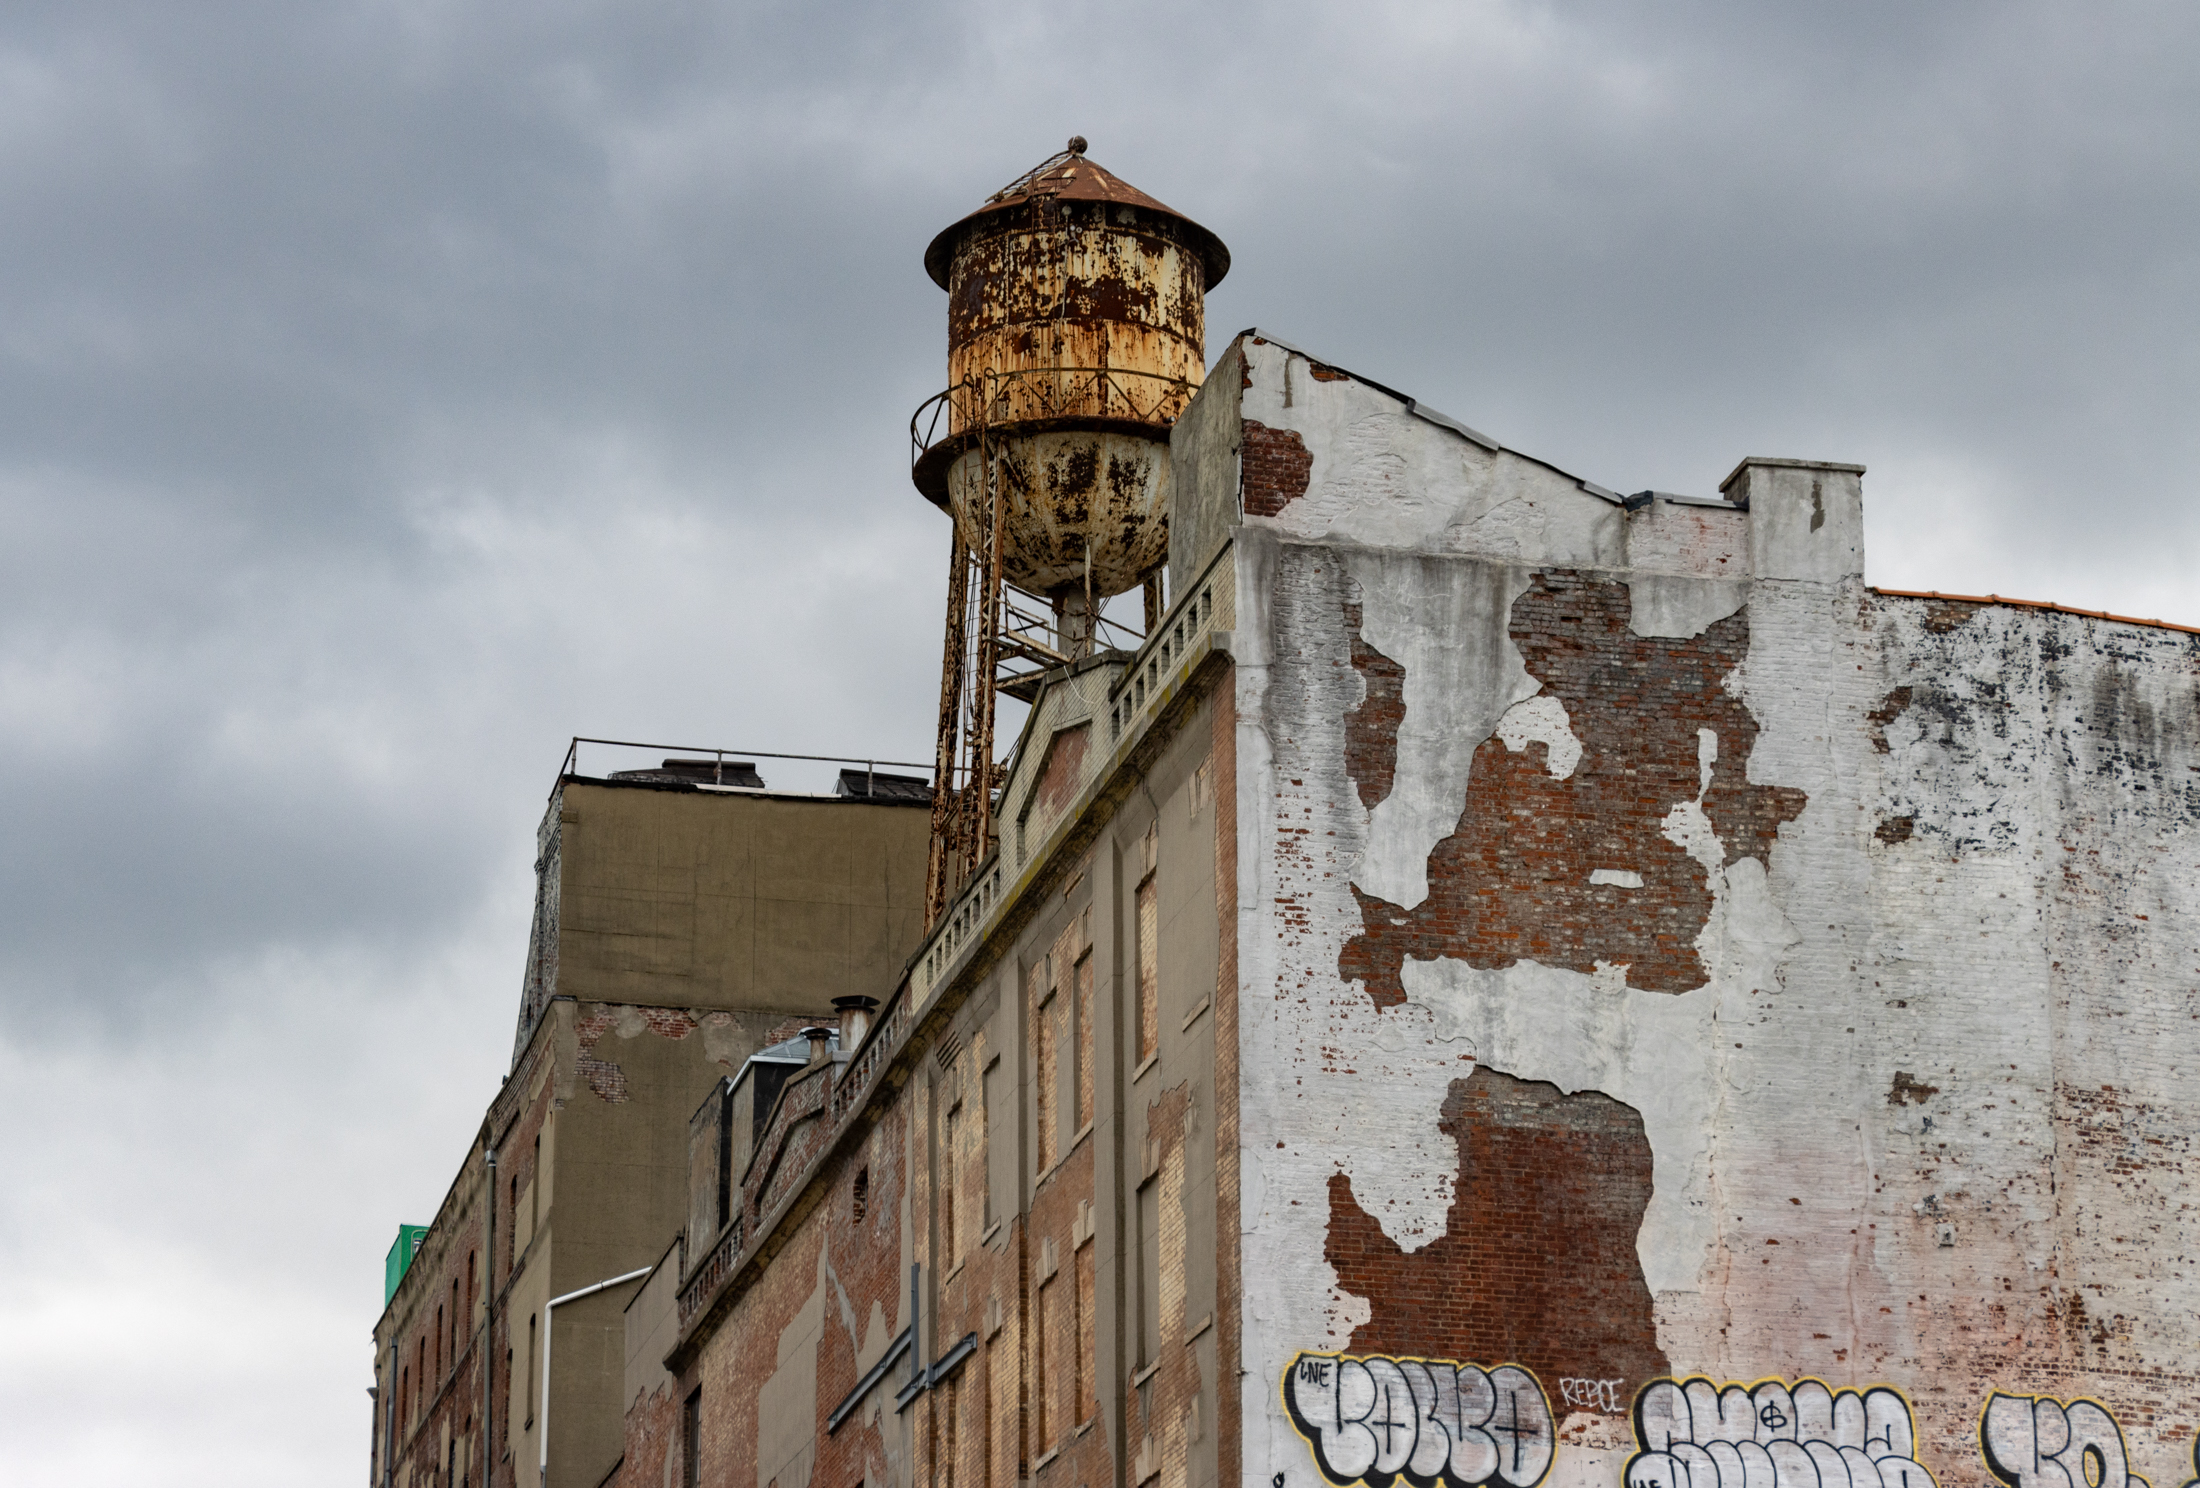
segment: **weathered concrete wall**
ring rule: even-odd
[[[495,1481],[535,1483],[543,1357],[551,1357],[551,1488],[594,1488],[622,1454],[627,1360],[624,1307],[632,1286],[560,1307],[552,1346],[541,1329],[547,1299],[656,1262],[687,1216],[687,1121],[701,1097],[753,1053],[831,1015],[831,996],[889,985],[918,938],[928,812],[840,801],[744,796],[567,780],[537,838],[543,876],[515,1062],[414,1265],[377,1329],[377,1375],[388,1374],[391,1343],[400,1351],[394,1388],[385,1388],[376,1420],[393,1399],[405,1401],[393,1455],[399,1481],[449,1469],[452,1449],[477,1451],[484,1357],[490,1370]],[[453,1347],[449,1290],[478,1253],[485,1224],[481,1143],[498,1148],[496,1246]],[[665,1430],[677,1423],[677,1401],[658,1400]],[[485,1351],[478,1331],[493,1298],[495,1315]]]
[[[696,1008],[826,1008],[835,995],[889,984],[921,937],[929,812],[910,805],[880,805],[843,799],[720,793],[653,783],[565,780],[540,835],[537,921],[518,1030],[522,1047],[549,996]]]
[[[1860,472],[1854,466],[1751,461],[1728,482],[1735,509],[1656,503],[1633,513],[1556,470],[1413,417],[1388,395],[1258,341],[1249,342],[1236,622],[1244,1397],[1242,1482],[1256,1488],[1444,1471],[1460,1482],[1721,1486],[1782,1480],[1921,1482],[2120,1483],[2125,1464],[2165,1486],[2191,1476],[2200,1382],[2187,1358],[2196,1304],[2187,1151],[2200,1125],[2175,1096],[2200,1032],[2200,649],[2193,636],[2036,611],[1879,597],[1862,585]],[[1750,1397],[1656,1385],[1690,1379],[1783,1382]]]

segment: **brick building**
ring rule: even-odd
[[[686,1224],[688,1120],[699,1099],[752,1055],[832,1017],[832,998],[890,981],[921,934],[927,824],[926,793],[902,780],[852,770],[833,797],[770,792],[749,764],[667,760],[663,768],[558,780],[538,836],[537,903],[512,1065],[375,1329],[376,1398],[371,1482],[390,1488],[485,1484],[594,1488],[621,1459],[622,1307],[636,1289],[632,1280],[545,1310],[551,1300],[654,1265]],[[555,1442],[546,1479],[538,1467],[551,1423]]]
[[[1230,343],[1172,430],[1167,609],[1135,654],[1101,651],[1045,678],[997,793],[997,838],[858,1037],[805,1064],[778,1093],[727,1190],[628,1304],[624,1488],[1000,1488],[1534,1484],[1643,1488],[2121,1488],[2194,1476],[2195,1116],[2180,1095],[2200,1054],[2200,638],[2173,626],[1990,599],[1887,593],[1864,583],[1859,466],[1745,459],[1710,496],[1616,495],[1258,331]]]

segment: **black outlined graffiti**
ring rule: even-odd
[[[1387,1488],[1401,1478],[1418,1488],[1534,1487],[1549,1472],[1554,1448],[1553,1420],[1547,1398],[1534,1374],[1511,1364],[1490,1369],[1452,1361],[1300,1352],[1287,1366],[1281,1384],[1284,1406],[1326,1480],[1339,1488],[1358,1483]]]
[[[2112,1414],[2097,1401],[2081,1398],[2066,1402],[2044,1396],[1991,1395],[1980,1415],[1980,1451],[1992,1475],[2014,1488],[2146,1488],[2146,1479],[2130,1472],[2121,1429]],[[2196,1444],[2196,1471],[2200,1471],[2200,1444]]]
[[[1931,1474],[1916,1461],[1914,1421],[1906,1398],[1889,1386],[1834,1392],[1823,1381],[1767,1379],[1752,1386],[1701,1378],[1652,1380],[1635,1398],[1634,1424],[1638,1450],[1625,1466],[1625,1488],[1938,1488]],[[2106,1488],[2080,1483],[2072,1488]]]
[[[1594,1411],[1612,1415],[1620,1414],[1625,1410],[1624,1379],[1560,1378],[1559,1383],[1562,1402],[1566,1407]]]

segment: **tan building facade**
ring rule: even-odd
[[[563,778],[552,797],[539,838],[537,909],[514,1063],[375,1332],[377,1387],[373,1482],[402,1488],[433,1482],[595,1487],[622,1457],[623,1307],[637,1288],[632,1280],[545,1310],[553,1300],[654,1264],[687,1222],[689,1117],[714,1086],[760,1050],[832,1018],[832,998],[891,980],[915,944],[921,925],[928,814],[923,801],[787,795],[700,778],[692,768],[601,779]]]

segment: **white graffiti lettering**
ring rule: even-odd
[[[1449,1361],[1300,1352],[1287,1366],[1282,1383],[1283,1402],[1296,1429],[1307,1440],[1322,1477],[1339,1488],[1358,1483],[1387,1488],[1402,1476],[1417,1488],[1534,1487],[1550,1469],[1554,1446],[1552,1415],[1541,1384],[1531,1372],[1510,1364],[1492,1369]]]
[[[1621,1414],[1624,1409],[1624,1379],[1603,1380],[1576,1378],[1560,1378],[1559,1383],[1563,1405],[1572,1408],[1578,1408],[1610,1414]]]
[[[1913,1417],[1905,1397],[1888,1386],[1835,1392],[1816,1378],[1787,1383],[1773,1378],[1751,1386],[1699,1378],[1653,1380],[1635,1398],[1634,1423],[1638,1449],[1623,1472],[1626,1488],[1938,1488],[1931,1474],[1916,1459]]]
[[[1981,1453],[1991,1473],[2012,1488],[2146,1488],[2146,1479],[2130,1472],[2119,1425],[2109,1411],[2090,1398],[2062,1402],[2053,1398],[1996,1394],[1990,1396],[1982,1416],[1980,1432]]]

